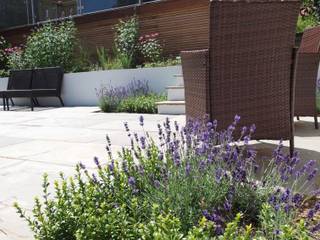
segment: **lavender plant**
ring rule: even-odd
[[[102,87],[97,93],[100,100],[100,107],[102,111],[107,112],[118,112],[141,113],[156,113],[157,109],[156,102],[165,100],[165,96],[160,94],[153,93],[149,88],[147,81],[135,80],[130,82],[127,86],[122,87]]]
[[[314,160],[301,165],[297,152],[292,158],[284,154],[282,143],[275,149],[272,159],[265,169],[260,169],[256,161],[256,152],[250,147],[249,142],[255,131],[255,126],[241,128],[241,137],[235,138],[233,134],[241,118],[236,116],[233,123],[226,130],[217,131],[217,121],[209,121],[205,118],[198,121],[189,121],[183,128],[176,122],[171,122],[168,118],[162,125],[158,124],[158,138],[152,139],[147,132],[140,135],[131,131],[127,123],[123,124],[131,143],[130,148],[123,148],[116,158],[111,149],[111,141],[108,135],[106,148],[109,161],[108,166],[102,166],[97,158],[93,159],[98,169],[93,173],[82,164],[77,165],[75,176],[67,180],[62,173],[60,181],[55,182],[55,193],[51,196],[48,190],[49,183],[45,175],[43,187],[43,201],[36,200],[32,218],[28,216],[20,206],[16,203],[17,212],[27,221],[34,232],[36,239],[217,239],[249,239],[274,239],[278,240],[289,239],[311,239],[320,228],[317,218],[320,210],[320,203],[316,203],[308,212],[306,219],[296,222],[299,210],[309,198],[319,196],[319,191],[307,192],[307,187],[314,186],[317,173]],[[144,130],[144,119],[141,115],[139,122]]]

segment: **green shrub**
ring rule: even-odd
[[[77,53],[75,53],[75,54],[72,66],[72,72],[85,72],[93,70],[92,64],[91,64],[89,56],[87,51],[80,45],[79,44]]]
[[[157,113],[157,109],[156,102],[162,101],[166,99],[164,96],[155,94],[149,94],[151,95],[133,96],[128,98],[121,101],[120,102],[117,108],[118,113],[119,112],[138,113]]]
[[[145,63],[144,67],[163,67],[172,66],[181,65],[181,58],[179,57],[175,57],[177,58],[169,58],[165,60],[157,62],[149,63]]]
[[[115,41],[115,47],[117,54],[118,57],[124,62],[121,62],[127,66],[132,67],[133,67],[137,64],[138,52],[139,27],[138,20],[136,17],[131,17],[131,18],[125,21],[124,20],[120,20],[120,21],[115,27],[116,33],[114,41]]]
[[[304,203],[309,197],[303,193],[316,184],[316,174],[315,161],[310,161],[300,167],[298,154],[296,152],[292,158],[283,153],[282,143],[276,148],[267,168],[260,172],[255,159],[257,153],[247,144],[255,130],[254,125],[249,128],[242,128],[240,139],[232,136],[241,118],[237,116],[227,130],[217,131],[217,121],[209,122],[205,119],[200,121],[189,121],[183,128],[176,123],[172,124],[169,119],[158,125],[158,137],[157,144],[146,131],[140,135],[131,131],[126,122],[125,127],[131,146],[114,155],[111,150],[111,142],[108,136],[106,148],[110,162],[104,167],[95,157],[96,170],[88,169],[82,164],[77,165],[75,175],[67,179],[61,174],[60,180],[54,183],[54,193],[49,192],[49,182],[47,176],[44,176],[42,200],[36,200],[30,217],[17,203],[15,206],[20,216],[26,220],[33,231],[36,239],[73,239],[77,240],[88,239],[181,239],[192,240],[198,239],[229,240],[247,240],[251,239],[262,240],[303,240],[312,239],[313,234],[320,229],[316,216],[320,209],[320,201],[309,210],[306,218],[296,223],[296,219]],[[144,132],[144,120],[141,115],[139,122]]]
[[[297,27],[297,31],[298,33],[302,33],[305,29],[316,26],[318,25],[320,21],[319,16],[320,8],[319,3],[313,0],[303,0],[302,3],[302,5],[300,9],[300,14],[298,20]]]
[[[24,61],[26,61],[27,65],[31,67],[42,67],[61,66],[67,71],[72,70],[74,53],[75,48],[76,44],[76,30],[75,25],[73,21],[65,21],[60,23],[46,23],[41,27],[33,31],[33,33],[28,37],[24,52]]]
[[[297,30],[295,30],[299,33],[301,33],[303,32],[308,28],[314,27],[318,25],[319,23],[317,17],[313,15],[309,15],[311,16],[304,16],[306,17],[299,16],[297,26]]]

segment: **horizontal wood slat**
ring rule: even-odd
[[[125,18],[135,14],[139,17],[141,34],[145,34],[157,32],[161,35],[158,36],[164,45],[165,56],[174,55],[178,55],[183,50],[203,49],[208,47],[209,9],[209,0],[165,0],[165,1],[150,3],[134,7],[128,7],[121,9],[116,9],[112,11],[103,12],[80,16],[74,18],[78,29],[78,35],[80,40],[84,47],[92,53],[95,53],[96,47],[103,46],[109,49],[112,48],[114,36],[114,26],[120,18]],[[29,26],[7,30],[0,33],[10,42],[14,45],[23,44],[32,27]]]

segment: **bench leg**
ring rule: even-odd
[[[10,98],[11,104],[13,107],[15,105],[13,100],[14,99]]]
[[[4,96],[3,99],[3,110],[6,111],[6,101]]]
[[[318,118],[317,113],[314,117],[315,125],[315,129],[319,129]]]
[[[33,98],[31,96],[30,101],[31,112],[32,111],[34,111]]]
[[[10,110],[9,105],[9,100],[10,99],[6,98],[6,103],[8,112]]]
[[[37,106],[40,106],[40,104],[37,98],[34,98],[35,102]]]
[[[300,120],[300,118],[301,117],[297,116],[297,120]]]
[[[62,106],[64,106],[64,103],[60,95],[59,97],[58,97]]]

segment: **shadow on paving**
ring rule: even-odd
[[[315,127],[314,122],[307,121],[301,120],[295,122],[295,136],[302,137],[320,137],[320,129],[315,129]],[[320,146],[319,147],[320,149]]]

